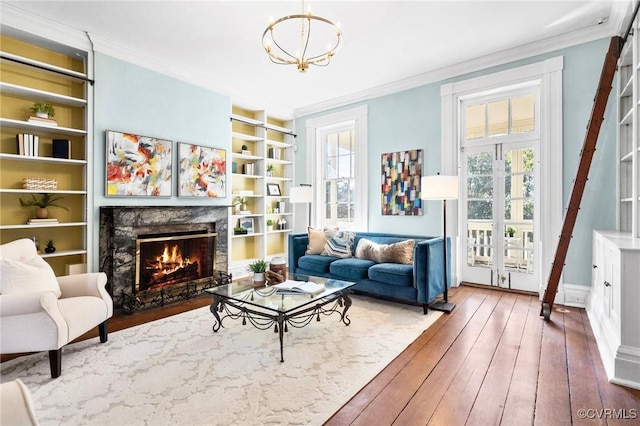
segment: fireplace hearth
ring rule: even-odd
[[[106,206],[100,208],[100,228],[99,243],[100,269],[108,275],[108,289],[114,300],[115,307],[131,311],[199,296],[203,289],[227,282],[231,277],[227,275],[228,255],[228,243],[227,206],[177,206],[143,207]]]

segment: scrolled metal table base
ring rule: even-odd
[[[223,326],[222,321],[226,318],[237,319],[242,318],[242,324],[246,326],[248,322],[258,329],[264,330],[274,327],[274,332],[279,334],[281,362],[284,362],[283,347],[284,333],[288,331],[288,327],[301,328],[306,326],[315,318],[318,323],[322,316],[328,316],[336,312],[340,314],[340,321],[347,326],[351,323],[347,313],[353,302],[349,296],[350,290],[346,289],[345,291],[331,295],[318,300],[318,302],[287,313],[261,311],[252,306],[214,294],[210,310],[215,318],[212,329],[215,333]],[[252,299],[254,293],[250,292],[247,296],[247,300]],[[220,316],[221,312],[225,315]]]

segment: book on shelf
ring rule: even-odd
[[[17,134],[16,133],[17,151],[18,155],[26,155],[25,151],[24,134],[21,133]]]
[[[41,124],[53,126],[57,126],[58,124],[55,120],[48,118],[43,118],[35,116],[31,116],[28,118],[28,122]]]
[[[52,154],[53,158],[70,159],[71,157],[70,153],[71,149],[71,144],[70,140],[66,139],[52,139]]]
[[[316,294],[320,293],[324,290],[324,286],[316,283],[310,282],[290,280],[287,280],[283,282],[272,286],[277,289],[277,294]]]
[[[16,135],[17,148],[17,152],[19,155],[30,156],[39,156],[39,135],[25,134],[21,133]]]
[[[280,149],[276,148],[269,148],[268,151],[268,157],[272,159],[280,160]]]
[[[54,218],[41,219],[35,218],[31,218],[33,219],[29,219],[29,220],[27,223],[31,225],[34,224],[43,224],[54,223],[58,223],[58,219]]]
[[[243,165],[243,174],[252,175],[254,175],[255,169],[255,164],[253,163],[247,163]]]
[[[240,215],[250,215],[252,214],[251,211],[247,210],[239,210],[238,213]]]

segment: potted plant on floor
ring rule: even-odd
[[[249,264],[247,268],[249,271],[253,272],[254,276],[254,282],[261,283],[265,281],[265,273],[267,269],[268,264],[265,260],[259,259]]]
[[[513,238],[515,234],[516,230],[516,229],[512,227],[508,227],[506,230],[507,233],[509,237]]]
[[[41,219],[47,219],[49,214],[48,207],[58,207],[63,209],[69,211],[67,207],[58,204],[56,203],[64,197],[56,197],[49,193],[43,193],[40,198],[36,198],[36,196],[32,194],[32,200],[25,201],[21,198],[19,198],[20,203],[22,207],[38,207],[35,212],[36,218]]]

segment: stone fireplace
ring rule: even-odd
[[[118,309],[132,310],[153,305],[161,305],[179,299],[185,299],[196,296],[205,288],[218,284],[226,279],[228,257],[227,206],[179,206],[145,207],[104,206],[100,208],[100,227],[99,246],[100,268],[109,278],[108,288]]]

